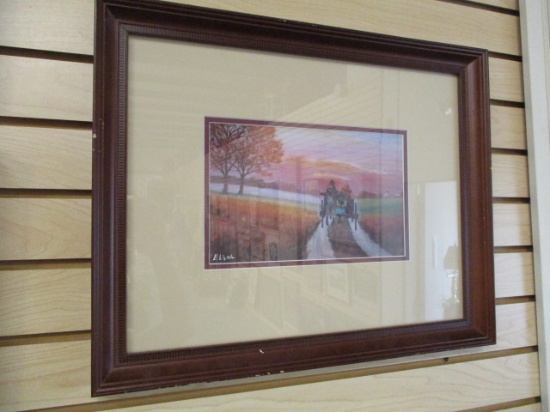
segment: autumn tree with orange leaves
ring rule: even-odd
[[[240,180],[239,194],[243,194],[244,182],[247,176],[254,174],[265,176],[271,176],[270,167],[281,162],[284,154],[283,143],[275,137],[276,132],[274,127],[262,126],[248,126],[248,132],[238,139],[233,142],[236,147],[234,155],[235,164],[234,167],[239,176]]]
[[[221,123],[211,123],[210,128],[210,163],[212,167],[220,172],[224,181],[222,193],[228,193],[228,182],[231,174],[236,173],[240,180],[239,194],[243,194],[245,178],[252,174],[263,176],[271,176],[270,167],[281,162],[284,152],[282,142],[275,137],[276,132],[274,127],[265,126]]]

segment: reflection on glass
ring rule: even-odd
[[[457,289],[459,276],[461,268],[460,261],[459,234],[458,220],[457,220],[459,204],[458,199],[458,184],[454,181],[449,182],[434,182],[426,183],[424,188],[425,204],[424,247],[425,265],[425,318],[432,320],[454,318],[462,317],[462,309]]]
[[[453,76],[323,60],[131,37],[129,41],[128,105],[127,292],[128,351],[135,352],[337,332],[455,319],[462,316],[462,284],[460,252],[457,81]],[[272,176],[247,175],[241,196],[239,174],[229,173],[227,196],[223,195],[225,181],[222,171],[209,181],[205,175],[209,160],[205,154],[205,118],[262,120],[273,124],[330,125],[347,127],[349,136],[328,128],[304,128],[294,141],[282,128],[278,130],[287,158],[269,168]],[[361,261],[334,263],[350,235],[358,245],[365,241],[355,239],[360,227],[377,246],[371,256],[404,255],[404,231],[408,231],[408,259],[399,261]],[[407,131],[406,164],[399,144],[352,146],[352,132],[367,129]],[[321,195],[331,191],[331,179],[339,192],[348,183],[359,209],[357,223],[346,215],[351,232],[337,225],[337,198]],[[291,265],[229,267],[204,269],[212,257],[204,251],[218,247],[222,260],[238,256],[244,263],[294,261]],[[288,219],[289,193],[311,200],[299,204],[308,230]],[[402,173],[397,185],[373,189],[364,171],[374,169],[388,177]],[[315,264],[293,264],[305,259],[311,239],[317,239]],[[266,211],[264,195],[277,184],[277,204]],[[341,168],[335,179],[332,162],[321,168],[322,152],[331,154]],[[395,223],[375,211],[397,209]],[[359,165],[362,173],[342,172],[351,168],[344,164]],[[407,201],[409,221],[405,223],[403,205]],[[326,236],[312,236],[319,228]],[[228,239],[237,239],[228,246],[222,244]],[[343,147],[354,147],[346,153]]]

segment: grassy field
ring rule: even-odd
[[[370,198],[357,200],[359,212],[359,223],[362,229],[367,232],[372,239],[388,252],[395,256],[400,256],[404,255],[405,249],[405,227],[403,203],[403,198]]]
[[[240,263],[260,261],[305,259],[307,241],[315,229],[319,221],[318,211],[313,207],[305,207],[291,202],[263,199],[238,195],[231,195],[211,194],[209,209],[209,253],[211,262],[214,255],[231,256],[231,263]],[[271,243],[276,243],[277,249],[276,253],[269,249]]]

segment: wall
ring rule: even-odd
[[[179,2],[401,36],[490,49],[491,116],[492,124],[497,329],[498,343],[494,346],[398,359],[331,370],[312,376],[297,374],[281,380],[236,382],[231,385],[208,385],[92,399],[90,395],[90,257],[91,141],[94,1],[90,0],[3,0],[0,4],[0,190],[0,410],[5,411],[44,409],[79,411],[132,408],[137,411],[168,410],[357,410],[495,410],[540,411],[537,341],[536,335],[526,146],[518,9],[517,0],[440,1],[432,0],[364,0],[360,2],[327,0],[183,0]]]

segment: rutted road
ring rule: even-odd
[[[328,229],[327,225],[320,225],[320,223],[307,244],[307,258],[312,260],[323,259],[334,259],[335,255],[328,235]],[[355,230],[350,230],[355,241],[364,253],[369,257],[386,257],[391,255],[370,238],[370,237],[360,226]]]
[[[359,225],[357,230],[351,230],[352,234],[355,240],[361,249],[370,257],[385,257],[392,255],[386,251],[370,238],[370,237]]]
[[[310,239],[307,244],[307,259],[334,259],[335,257],[330,241],[328,237],[328,229],[327,225],[321,225],[320,223]]]

